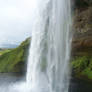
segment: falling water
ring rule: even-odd
[[[70,56],[71,40],[71,33],[70,35],[71,27],[71,11],[70,0],[35,0],[37,1],[37,5],[34,23],[35,23],[34,26],[32,33],[32,39],[29,54],[28,64],[27,75],[27,82],[29,89],[30,87],[31,92],[68,92],[69,80],[69,60]]]

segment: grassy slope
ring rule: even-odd
[[[30,39],[29,38],[25,41],[18,47],[9,51],[5,51],[0,57],[0,72],[22,72],[26,69],[24,69],[25,65],[26,62],[25,62],[27,58],[29,43],[30,45]]]
[[[8,52],[12,50],[10,49],[2,49],[4,50],[0,50],[0,56],[3,55],[3,54]]]

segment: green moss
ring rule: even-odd
[[[87,67],[88,62],[88,58],[85,56],[81,57],[77,57],[73,60],[72,64],[74,69],[77,69],[77,71],[81,71],[82,70],[86,68],[84,67]]]
[[[81,74],[84,76],[88,77],[88,79],[92,79],[92,70],[90,68],[86,68],[84,71],[83,70]]]
[[[79,77],[83,77],[82,76],[87,78],[88,79],[92,79],[92,57],[90,56],[80,56],[82,57],[77,57],[73,59],[72,64],[73,71],[75,72],[75,76]]]

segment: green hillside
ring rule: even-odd
[[[30,42],[30,38],[29,38],[27,39],[23,42],[22,42],[20,46],[14,49],[1,51],[0,54],[1,54],[0,57],[0,72],[4,73],[7,72],[20,72],[21,73],[27,70],[26,69],[25,66],[26,68],[26,64],[28,53],[28,49]]]
[[[3,55],[3,54],[8,52],[12,50],[10,49],[1,49],[0,52],[0,56]]]

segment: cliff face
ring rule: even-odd
[[[74,76],[78,77],[83,79],[83,78],[87,80],[90,79],[92,80],[92,0],[75,0],[74,16],[74,25],[73,23],[74,31],[73,29],[74,33],[72,47],[72,57],[73,55],[72,64]]]
[[[76,2],[76,7],[74,11],[74,26],[73,24],[74,30],[73,45],[72,44],[73,48],[73,55],[83,55],[83,52],[85,54],[89,53],[87,54],[92,54],[91,52],[92,50],[92,7],[91,3],[92,5],[92,0],[76,0],[77,4]]]

